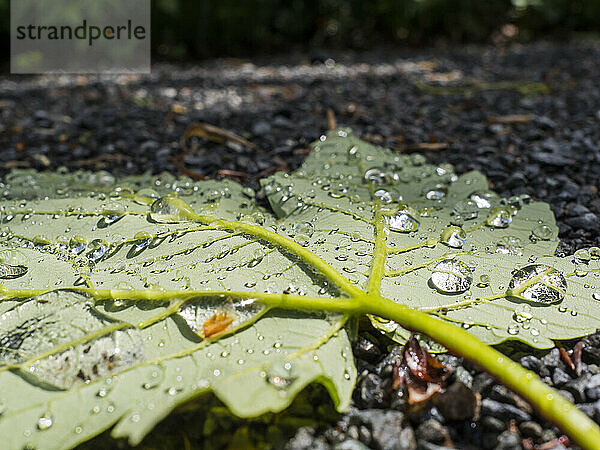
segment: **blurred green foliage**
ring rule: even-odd
[[[600,33],[600,0],[594,0],[156,0],[152,0],[152,43],[155,54],[170,58],[198,58],[214,56],[234,56],[326,48],[368,49],[378,44],[397,45],[416,45],[436,43],[488,42],[505,38],[525,41],[540,37],[554,37],[563,38],[574,33]],[[0,0],[0,33],[4,47],[8,50],[9,0]],[[507,23],[515,26],[506,28]]]

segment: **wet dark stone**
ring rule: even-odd
[[[531,419],[531,415],[512,405],[485,398],[482,401],[482,405],[481,412],[482,416],[488,415],[502,420],[509,420],[513,419],[519,422],[523,421],[527,421]]]
[[[532,355],[528,355],[523,357],[522,357],[519,362],[525,368],[529,370],[531,370],[538,373],[542,364],[540,360],[536,357]]]
[[[596,232],[600,230],[600,221],[596,215],[596,214],[590,212],[578,217],[569,218],[565,219],[565,223],[575,229],[582,229],[588,231]]]
[[[505,422],[497,418],[490,416],[484,416],[481,421],[482,425],[487,429],[496,432],[501,432],[505,430],[507,426]]]
[[[480,406],[480,395],[460,382],[456,382],[451,385],[442,393],[435,397],[434,402],[436,406],[444,417],[449,420],[471,420],[479,414]]]
[[[497,450],[520,450],[523,448],[521,444],[521,439],[518,433],[511,431],[507,430],[500,434],[497,439],[497,444],[495,448]]]
[[[542,357],[541,360],[542,365],[554,369],[552,368],[560,367],[564,368],[564,364],[560,360],[560,353],[558,348],[553,348],[550,352]]]
[[[297,431],[294,437],[286,444],[285,449],[288,450],[326,450],[330,448],[328,444],[321,438],[316,438],[314,429],[309,427],[300,427]]]
[[[542,426],[538,423],[533,421],[525,421],[527,422],[522,422],[519,426],[520,433],[526,438],[531,438],[537,441],[541,437],[543,430]]]
[[[582,351],[582,357],[587,363],[592,364],[600,365],[600,333],[597,332],[585,338],[582,340],[586,344]]]
[[[354,353],[356,357],[364,360],[371,363],[377,363],[381,358],[381,352],[377,343],[377,342],[365,336],[360,335],[357,341],[354,346]]]
[[[597,374],[590,377],[590,378],[586,384],[585,388],[586,398],[589,400],[596,400],[600,399],[600,374]]]
[[[364,371],[359,377],[355,394],[355,399],[358,405],[364,408],[383,407],[386,402],[387,395],[382,378],[375,374]]]
[[[586,390],[586,386],[591,377],[591,374],[585,374],[575,379],[573,379],[565,383],[561,388],[571,393],[574,397],[576,402],[581,403],[587,401]]]
[[[332,448],[335,450],[369,450],[369,447],[360,441],[358,440],[353,439],[349,439],[337,444]]]
[[[450,437],[449,433],[447,428],[437,421],[433,419],[431,419],[424,422],[417,428],[416,435],[418,440],[421,441],[421,440],[435,444],[441,445],[449,441]]]
[[[410,441],[410,431],[403,434],[400,432],[405,427],[404,420],[405,416],[402,412],[391,410],[386,411],[370,409],[371,410],[361,410],[356,413],[365,424],[371,427],[372,440],[375,445],[382,450],[409,449],[414,444],[414,440]]]
[[[473,378],[472,387],[473,390],[483,395],[494,385],[495,381],[489,374],[485,372],[481,372]]]
[[[555,386],[561,386],[565,384],[567,382],[571,380],[571,376],[560,368],[556,368],[553,373],[552,377],[552,381]]]

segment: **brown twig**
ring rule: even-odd
[[[249,148],[259,151],[261,150],[257,145],[234,133],[213,125],[205,123],[193,123],[188,126],[181,138],[181,145],[185,152],[189,151],[187,144],[187,140],[192,137],[197,137],[206,139],[212,142],[218,143],[235,142]]]
[[[332,108],[328,108],[326,113],[327,117],[328,129],[331,130],[335,130],[337,127],[337,123],[336,119],[335,114]]]

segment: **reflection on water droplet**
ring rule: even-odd
[[[407,212],[403,211],[398,211],[392,215],[387,215],[383,217],[385,221],[390,230],[394,231],[405,232],[413,232],[419,230],[419,222],[411,215]]]
[[[550,266],[538,264],[532,264],[515,271],[509,285],[507,295],[524,299],[543,304],[549,304],[559,302],[563,300],[567,287],[566,280],[562,273]]]
[[[52,416],[47,413],[39,418],[37,424],[37,428],[42,431],[46,430],[52,427],[53,423],[53,419]]]
[[[457,248],[461,248],[465,243],[467,239],[466,232],[462,228],[455,226],[449,226],[442,231],[441,237],[441,241],[450,247]]]
[[[93,263],[100,261],[107,252],[109,248],[109,244],[101,239],[95,239],[90,243],[88,247],[91,250],[87,254],[89,260]]]
[[[281,390],[287,389],[297,378],[295,372],[293,363],[286,361],[285,362],[277,361],[269,367],[266,379],[269,384],[273,385],[276,389]]]
[[[153,237],[150,233],[144,231],[140,231],[134,235],[135,245],[135,252],[139,252],[143,250],[150,245],[151,242]]]
[[[386,204],[392,203],[394,200],[393,195],[388,191],[384,189],[380,189],[374,192],[375,199],[376,197],[381,203]]]
[[[491,208],[492,202],[498,196],[492,192],[475,192],[469,197],[477,206],[477,207],[481,209],[486,208]]]
[[[365,171],[364,178],[367,182],[370,182],[376,185],[381,185],[389,183],[389,177],[382,168],[372,168]]]
[[[431,277],[431,282],[435,288],[442,292],[449,293],[461,293],[467,291],[470,287],[472,283],[472,271],[465,263],[451,259],[448,259],[438,262],[433,269]]]
[[[512,221],[512,217],[511,212],[504,208],[492,208],[488,213],[486,217],[486,224],[491,227],[498,228],[507,228]]]

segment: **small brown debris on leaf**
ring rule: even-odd
[[[206,123],[193,123],[188,126],[181,139],[181,145],[184,151],[188,152],[187,140],[192,137],[199,137],[215,143],[223,143],[232,142],[256,150],[260,150],[260,148],[256,145],[242,137],[219,127]]]
[[[398,389],[405,386],[409,394],[408,403],[413,404],[422,402],[428,399],[441,390],[446,380],[452,372],[451,368],[446,366],[430,355],[426,349],[422,348],[417,339],[412,335],[403,348],[403,358],[394,364],[393,377],[393,388]]]
[[[205,321],[203,325],[203,337],[208,338],[223,333],[233,323],[234,319],[233,314],[228,311],[224,310],[218,310],[215,314]]]

